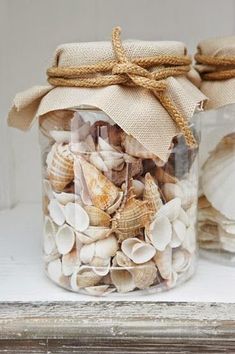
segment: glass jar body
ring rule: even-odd
[[[45,269],[49,278],[59,285],[72,291],[95,295],[105,295],[116,292],[123,293],[144,294],[169,289],[188,279],[195,271],[196,248],[197,183],[198,179],[197,149],[189,149],[180,135],[174,139],[168,160],[165,164],[144,147],[135,139],[127,134],[102,111],[89,108],[55,111],[40,117],[40,137],[42,156],[44,231],[44,255]]]
[[[235,112],[235,105],[228,105],[218,109],[202,113],[202,132],[200,150],[200,187],[199,210],[199,242],[202,254],[207,258],[229,265],[235,265],[235,205],[233,196],[235,192],[235,122],[234,118]]]

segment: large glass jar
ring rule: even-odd
[[[235,105],[231,104],[222,107],[218,109],[204,112],[202,119],[202,131],[200,149],[200,163],[201,167],[199,209],[199,242],[202,250],[202,254],[208,258],[230,265],[235,265],[235,204],[234,200],[235,194],[235,122],[234,118],[235,112]]]
[[[196,245],[197,173],[197,148],[191,149],[185,144],[184,136],[180,135],[174,138],[167,163],[163,163],[157,157],[147,150],[133,137],[127,134],[102,111],[90,108],[78,108],[80,109],[53,111],[40,117],[40,138],[42,153],[43,174],[44,252],[45,269],[49,278],[60,286],[76,292],[81,292],[92,295],[105,295],[113,292],[124,293],[133,292],[138,294],[169,289],[187,280],[195,271]],[[195,135],[197,129],[192,125]]]

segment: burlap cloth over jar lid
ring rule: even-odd
[[[161,160],[166,161],[168,156],[172,138],[180,132],[179,128],[165,109],[150,90],[137,86],[132,87],[118,84],[104,87],[75,87],[37,86],[16,95],[8,119],[9,125],[24,130],[28,129],[36,118],[53,110],[73,108],[86,105],[98,108],[102,110],[127,133],[132,135],[149,150],[157,155]],[[65,44],[58,47],[55,53],[53,61],[53,67],[58,68],[74,67],[84,65],[92,65],[104,61],[116,59],[111,42],[93,42],[89,43],[79,43]],[[190,120],[196,109],[206,98],[190,81],[184,74],[176,77],[171,76],[165,79],[166,87],[165,93],[174,103],[186,120]],[[164,55],[184,56],[187,52],[184,44],[177,42],[124,41],[122,45],[126,56],[130,61],[134,58]],[[191,70],[188,76],[192,77],[195,73]]]
[[[228,37],[221,37],[204,40],[197,45],[197,53],[195,57],[197,64],[194,66],[201,76],[202,80],[200,88],[203,93],[209,98],[205,105],[205,109],[216,109],[225,105],[235,103],[235,36]]]

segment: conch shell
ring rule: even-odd
[[[74,170],[73,166],[74,160],[73,156],[69,149],[69,145],[68,144],[62,145],[64,144],[57,144],[52,159],[50,166],[48,168],[48,178],[50,181],[53,188],[57,191],[63,191],[68,184],[74,179]]]
[[[145,178],[145,187],[144,192],[143,199],[146,200],[149,207],[151,211],[155,214],[161,207],[163,205],[159,189],[153,178],[150,173],[146,173]]]
[[[119,189],[95,167],[84,159],[83,158],[79,158],[83,173],[93,205],[103,210],[105,210],[114,204],[119,195]]]

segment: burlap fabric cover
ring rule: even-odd
[[[137,87],[126,87],[119,85],[115,85],[102,88],[76,88],[44,86],[37,86],[16,95],[8,120],[10,126],[25,130],[29,128],[34,120],[39,116],[54,110],[77,107],[81,105],[86,105],[96,107],[102,110],[110,116],[126,133],[131,134],[147,148],[161,159],[166,161],[172,139],[179,131],[172,119],[150,91]],[[93,43],[86,43],[64,44],[57,48],[52,64],[63,67],[94,64],[101,61],[115,59],[111,42],[95,42]],[[190,119],[198,106],[206,97],[185,77],[181,76],[176,78],[170,77],[166,79],[167,85],[166,92],[186,119]],[[184,55],[186,51],[184,44],[177,42],[123,41],[123,47],[128,58],[161,55]],[[189,74],[190,79],[196,76],[192,70]]]
[[[209,98],[205,105],[205,109],[215,109],[225,105],[235,103],[235,78],[231,78],[224,80],[202,81],[200,88],[203,93]],[[197,48],[199,53],[205,55],[216,57],[227,56],[235,58],[235,35],[230,37],[224,37],[209,39],[203,41],[199,43]],[[196,65],[195,67],[199,73],[213,72],[217,70],[216,66],[208,65]],[[227,66],[224,69],[234,68],[234,64],[231,67]],[[223,69],[223,67],[219,68]]]

